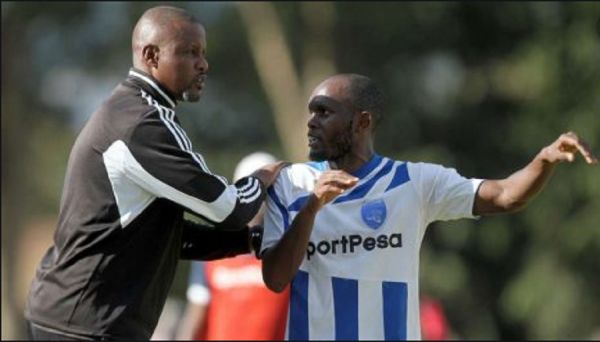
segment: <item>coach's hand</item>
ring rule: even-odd
[[[593,155],[589,146],[584,140],[580,138],[573,132],[563,133],[555,142],[541,150],[540,157],[547,162],[553,164],[566,161],[573,162],[578,152],[580,153],[588,164],[597,164],[598,162],[597,158]]]
[[[273,184],[277,177],[280,171],[285,167],[290,165],[292,163],[283,161],[279,161],[277,162],[268,164],[252,173],[251,176],[257,177],[265,186],[265,189],[269,187]]]

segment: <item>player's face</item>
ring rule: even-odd
[[[308,122],[308,134],[309,156],[310,160],[319,161],[328,160],[335,161],[340,159],[352,152],[353,142],[353,121],[354,111],[351,105],[340,96],[340,89],[334,85],[326,85],[317,88],[309,100],[308,108],[310,114]]]
[[[172,24],[175,28],[169,40],[160,48],[157,72],[157,77],[165,87],[166,87],[175,95],[178,100],[193,102],[198,101],[204,86],[208,69],[208,63],[205,56],[206,50],[206,41],[204,27],[199,24],[182,21]]]

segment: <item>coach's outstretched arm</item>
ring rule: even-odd
[[[353,186],[358,182],[357,178],[342,170],[331,170],[323,173],[318,180],[313,191],[303,207],[296,216],[280,240],[272,247],[264,251],[262,258],[263,279],[267,287],[272,291],[279,292],[283,291],[295,275],[303,260],[312,230],[316,214],[325,205],[349,188]]]
[[[596,165],[598,161],[585,141],[571,131],[562,135],[550,145],[543,148],[528,165],[504,179],[498,180],[485,180],[480,186],[474,202],[473,215],[488,215],[497,213],[512,212],[522,209],[543,187],[557,164],[564,161],[573,162],[577,153],[580,153],[588,164]]]

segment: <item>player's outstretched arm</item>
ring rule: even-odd
[[[326,204],[358,182],[358,178],[340,170],[330,170],[322,174],[315,185],[313,193],[291,223],[289,228],[278,242],[263,253],[262,259],[263,279],[267,287],[273,291],[282,292],[293,278],[301,264],[305,254],[317,212]]]
[[[523,208],[535,195],[541,191],[555,166],[562,162],[573,162],[577,154],[581,154],[587,164],[596,165],[598,161],[585,141],[572,132],[562,134],[556,141],[541,150],[528,165],[504,179],[498,180],[487,180],[482,183],[475,198],[473,209],[473,215],[488,215],[492,214],[517,211]]]

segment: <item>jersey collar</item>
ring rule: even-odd
[[[364,178],[365,177],[374,169],[379,165],[382,160],[381,156],[377,154],[374,154],[372,158],[357,170],[351,173],[354,176],[360,179]]]
[[[365,177],[380,164],[383,159],[383,157],[375,153],[370,160],[364,164],[357,170],[351,173],[352,175],[361,179]],[[307,164],[311,167],[315,169],[320,171],[324,171],[332,168],[328,161],[324,161],[322,162],[308,162]]]
[[[129,77],[135,79],[139,85],[146,90],[150,91],[154,95],[164,102],[172,109],[176,106],[176,101],[172,97],[168,95],[168,91],[162,88],[152,76],[140,70],[132,67],[129,71]]]

